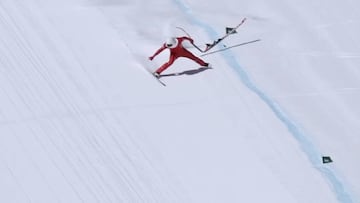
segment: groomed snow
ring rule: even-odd
[[[310,2],[281,0],[274,2],[262,0],[248,1],[225,0],[220,2],[175,0],[71,0],[5,0],[0,3],[0,202],[225,202],[340,202],[344,203],[359,202],[360,188],[359,132],[360,128],[360,40],[360,15],[357,9],[360,3],[350,0],[339,2],[335,0]],[[145,67],[154,70],[167,60],[168,53],[164,52],[151,62],[146,58],[156,51],[167,37],[184,35],[176,26],[185,28],[200,47],[223,35],[225,26],[234,26],[246,17],[246,22],[238,29],[238,34],[231,36],[213,50],[260,39],[259,41],[205,56],[204,60],[212,64],[213,69],[200,69],[196,63],[181,58],[163,74],[169,75],[161,79],[168,85],[164,88],[145,71]],[[331,156],[333,163],[323,165],[321,156]],[[198,55],[202,54],[189,46],[189,50]]]

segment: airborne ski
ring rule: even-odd
[[[232,28],[226,28],[226,34],[222,37],[216,40],[212,43],[210,44],[206,44],[207,47],[206,48],[203,52],[207,52],[208,51],[218,44],[222,41],[227,37],[232,34],[235,34],[237,29],[246,21],[246,18],[244,18],[236,27]]]
[[[246,18],[243,18],[243,19],[238,25],[233,28],[226,28],[226,33],[223,37],[219,38],[211,43],[206,44],[206,46],[205,50],[201,50],[197,45],[193,43],[192,45],[198,50],[203,53],[207,52],[208,51],[214,47],[230,35],[233,34],[235,34],[237,29],[246,21]],[[187,36],[191,38],[190,34],[184,29],[180,27],[175,27],[183,31]]]

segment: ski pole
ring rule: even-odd
[[[181,30],[190,38],[191,38],[190,34],[184,29],[180,27],[175,27]],[[198,46],[193,43],[191,43],[197,50],[203,53],[205,53],[205,51],[200,49]]]

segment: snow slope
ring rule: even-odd
[[[228,0],[220,2],[171,0],[167,1],[119,0],[25,0],[2,0],[0,7],[0,202],[346,202],[359,202],[360,183],[359,139],[357,135],[360,131],[359,80],[360,45],[357,37],[360,33],[358,3],[350,0],[341,2],[320,0],[315,2],[289,1],[280,0],[275,2],[256,0],[251,2]],[[160,54],[152,63],[146,60],[163,42],[166,37],[183,34],[175,26],[180,26],[189,31],[197,44],[201,45],[222,35],[225,26],[236,25],[245,16],[248,20],[239,30],[239,34],[228,37],[224,43],[228,46],[257,39],[261,41],[202,57],[213,65],[213,69],[201,70],[195,63],[181,58],[164,73],[169,75],[162,78],[168,87],[161,86],[144,70],[144,66],[155,69],[167,59],[167,53]],[[330,155],[335,162],[325,165],[320,163],[323,155]]]

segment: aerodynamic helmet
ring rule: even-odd
[[[178,42],[178,41],[175,37],[171,37],[167,39],[165,43],[165,46],[168,48],[173,48],[177,46]]]

